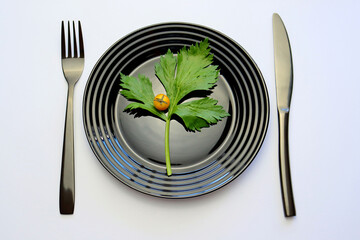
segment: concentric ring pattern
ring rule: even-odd
[[[244,171],[255,157],[261,146],[267,131],[269,116],[269,103],[267,90],[262,74],[252,59],[242,47],[220,32],[201,26],[184,23],[165,23],[145,27],[130,34],[121,39],[108,49],[95,65],[85,88],[83,108],[84,126],[91,148],[102,165],[115,177],[123,183],[136,190],[153,196],[169,198],[186,198],[202,195],[213,191],[232,181]],[[118,126],[116,116],[116,103],[119,91],[119,73],[129,74],[145,62],[163,55],[169,49],[176,52],[185,45],[189,46],[204,39],[208,37],[212,54],[214,54],[214,64],[218,65],[222,76],[231,91],[228,110],[231,114],[224,129],[221,146],[217,146],[218,151],[206,160],[198,159],[202,164],[196,164],[187,171],[175,171],[171,177],[167,177],[161,166],[161,160],[159,160],[160,167],[153,168],[146,162],[129,152],[123,142],[119,139],[117,130]]]

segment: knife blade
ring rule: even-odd
[[[291,217],[296,215],[291,178],[290,168],[289,147],[289,140],[288,136],[289,130],[289,117],[293,83],[293,69],[291,49],[287,32],[282,20],[278,14],[274,12],[273,17],[273,38],[274,50],[275,72],[276,91],[279,132],[279,156],[280,178],[284,211],[285,217]]]

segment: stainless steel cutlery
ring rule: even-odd
[[[273,16],[273,35],[274,45],[275,67],[276,88],[277,102],[277,107],[279,126],[279,158],[280,174],[284,212],[286,217],[296,216],[296,214],[291,180],[289,154],[289,141],[288,137],[289,127],[289,117],[293,83],[293,70],[291,49],[286,29],[279,15],[275,13]]]
[[[74,134],[73,111],[73,99],[75,84],[79,79],[83,71],[84,65],[84,51],[82,31],[80,20],[78,23],[78,32],[79,46],[76,37],[75,22],[73,21],[72,23],[73,31],[71,38],[70,22],[68,22],[67,41],[66,45],[66,40],[64,26],[64,22],[62,22],[61,31],[61,59],[64,76],[68,84],[68,89],[66,113],[65,122],[62,161],[60,185],[60,214],[73,214],[75,198],[75,183],[74,160]]]

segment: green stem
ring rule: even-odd
[[[165,137],[165,155],[166,165],[167,175],[169,176],[173,175],[172,174],[170,159],[170,146],[169,148],[170,125],[171,117],[167,117],[169,118],[166,120]]]

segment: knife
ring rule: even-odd
[[[282,20],[278,14],[274,12],[273,17],[273,36],[274,48],[275,70],[276,89],[279,130],[279,156],[280,178],[284,211],[285,217],[291,217],[296,215],[291,179],[289,155],[289,141],[288,137],[289,127],[289,115],[293,84],[293,69],[291,49],[286,29]]]

